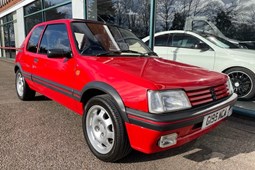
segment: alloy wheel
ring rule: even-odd
[[[19,96],[23,96],[24,94],[24,84],[25,86],[24,78],[20,72],[17,74],[17,78],[16,85],[17,91]]]
[[[93,105],[88,111],[86,121],[86,129],[90,142],[94,148],[96,150],[100,153],[102,154],[106,154],[110,152],[114,145],[114,137],[115,139],[114,131],[114,127],[113,122],[108,112],[102,107],[98,105]]]
[[[240,71],[235,71],[228,73],[228,74],[231,80],[234,90],[234,92],[238,94],[239,98],[245,97],[246,96],[252,91],[253,87],[253,83],[250,76],[244,72]]]

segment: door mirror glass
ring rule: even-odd
[[[206,51],[210,49],[210,48],[206,43],[202,42],[199,43],[195,45],[195,49],[201,49],[201,51]]]

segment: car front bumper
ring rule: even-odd
[[[162,151],[167,149],[180,146],[199,137],[213,129],[221,123],[225,118],[214,123],[206,128],[202,128],[204,117],[220,110],[227,107],[231,110],[237,99],[237,94],[233,94],[227,98],[225,98],[213,103],[188,110],[171,113],[159,114],[154,114],[142,112],[130,109],[127,109],[127,114],[130,121],[125,123],[130,143],[132,148],[141,152],[150,154],[151,153]],[[159,142],[162,137],[166,135],[170,135],[173,134],[177,134],[176,143],[168,147],[160,147]]]

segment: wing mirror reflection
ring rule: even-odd
[[[195,45],[195,49],[201,49],[201,51],[206,51],[210,49],[210,45],[209,47],[206,43],[203,42],[201,42]]]
[[[71,56],[72,56],[70,51],[66,51],[62,49],[51,49],[47,51],[47,57],[50,58],[71,58]]]

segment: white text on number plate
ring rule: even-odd
[[[202,128],[203,129],[223,119],[228,116],[229,106],[227,107],[222,109],[218,111],[205,116],[203,121]]]

